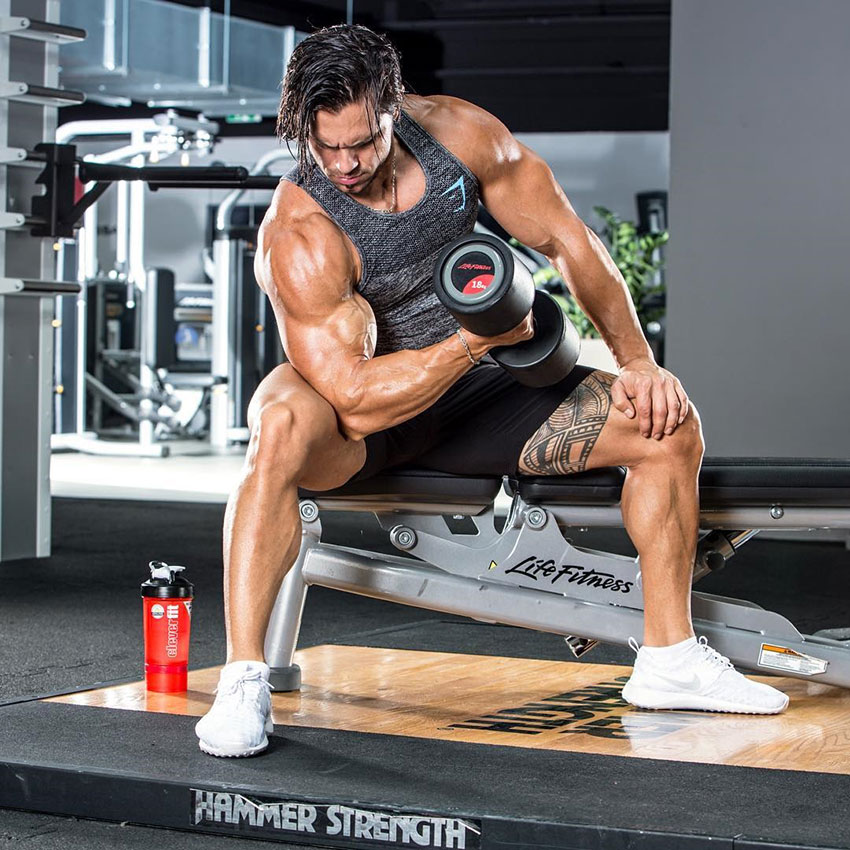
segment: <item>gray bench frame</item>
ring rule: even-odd
[[[631,635],[640,639],[644,622],[639,559],[574,546],[565,533],[576,527],[622,527],[618,493],[626,471],[613,468],[560,479],[524,479],[513,483],[511,508],[501,531],[497,531],[494,501],[502,481],[444,476],[444,495],[422,495],[417,488],[393,487],[393,475],[324,494],[306,494],[301,501],[302,545],[296,562],[281,586],[267,633],[265,650],[275,689],[286,691],[300,688],[300,670],[293,660],[307,588],[315,585],[492,623],[523,627],[564,636],[574,655],[580,656],[599,641],[626,646]],[[850,461],[817,462],[763,459],[738,459],[724,465],[722,459],[705,465],[700,484],[709,495],[701,507],[700,524],[703,531],[694,568],[694,582],[721,565],[762,529],[850,529]],[[750,602],[693,591],[692,603],[695,631],[741,668],[850,687],[850,646],[824,635],[802,635],[787,619]],[[323,543],[320,514],[322,510],[372,512],[400,554],[392,556]],[[469,517],[475,528],[452,529],[445,518]],[[732,480],[754,481],[753,486],[734,486],[715,480],[732,469]],[[779,481],[760,481],[768,464]],[[764,647],[778,647],[788,651],[782,656]],[[800,465],[815,476],[806,481]]]

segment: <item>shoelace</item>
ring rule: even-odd
[[[245,684],[251,682],[256,682],[270,691],[275,690],[273,686],[262,677],[261,672],[257,672],[249,673],[227,680],[223,683],[220,682],[218,687],[214,691],[216,694],[229,695],[238,693],[240,701],[244,701],[247,696],[245,689]]]
[[[698,639],[697,644],[701,649],[706,659],[714,666],[729,668],[734,668],[729,659],[719,653],[708,645],[708,640],[704,635]],[[639,652],[640,646],[635,638],[631,636],[628,639],[628,645],[635,653]]]
[[[708,645],[708,641],[705,636],[701,636],[698,640],[698,645],[702,650],[707,660],[714,666],[726,668],[734,668],[729,659],[719,653]]]

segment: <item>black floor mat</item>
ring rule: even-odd
[[[485,847],[668,847],[709,846],[732,846],[732,838],[794,846],[847,847],[849,776],[703,765],[473,744],[298,727],[277,726],[268,752],[257,758],[238,760],[213,759],[197,750],[192,729],[195,718],[32,702],[0,708],[0,804],[26,808],[22,802],[55,805],[54,811],[182,828],[191,828],[189,789],[228,790],[270,799],[354,804],[364,808],[438,814],[481,821]],[[648,845],[633,843],[643,831],[659,834]]]

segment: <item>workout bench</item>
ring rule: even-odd
[[[493,623],[523,627],[564,636],[577,658],[601,641],[621,645],[642,634],[643,607],[639,559],[574,546],[563,533],[571,527],[622,527],[620,500],[626,469],[615,467],[562,477],[525,477],[507,482],[513,502],[501,532],[496,529],[494,501],[504,481],[497,477],[468,477],[403,467],[370,479],[322,493],[301,492],[302,543],[298,559],[282,584],[268,629],[265,649],[274,688],[286,691],[300,688],[300,670],[293,660],[307,588],[316,585]],[[706,458],[700,474],[701,530],[694,570],[694,582],[723,565],[761,529],[850,529],[850,460],[753,458]],[[788,620],[753,603],[694,591],[691,602],[696,633],[742,668],[850,687],[850,644],[823,634],[801,635]],[[320,510],[373,512],[400,554],[394,557],[321,542]]]

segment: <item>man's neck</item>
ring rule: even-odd
[[[376,172],[371,181],[359,193],[350,195],[353,199],[366,206],[382,210],[390,210],[393,203],[393,165],[398,153],[398,143],[394,136],[387,156]]]

